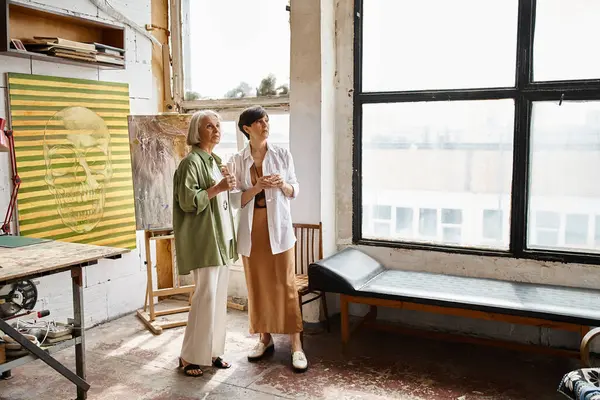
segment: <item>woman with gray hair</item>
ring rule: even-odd
[[[175,240],[177,267],[181,275],[192,274],[196,285],[192,300],[182,347],[179,365],[186,375],[197,377],[203,375],[202,366],[209,365],[219,368],[229,368],[230,364],[221,358],[224,352],[226,332],[225,328],[228,278],[229,274],[228,266],[238,258],[234,230],[233,217],[229,203],[229,192],[235,185],[235,178],[222,168],[221,159],[212,152],[214,148],[221,140],[220,116],[213,111],[198,111],[191,118],[187,140],[188,145],[192,146],[190,153],[180,163],[174,175],[173,188],[173,227]]]

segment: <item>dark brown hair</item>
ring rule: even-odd
[[[238,122],[238,127],[247,139],[249,139],[249,134],[244,131],[243,126],[251,126],[255,122],[268,115],[265,109],[261,106],[253,106],[248,108],[247,108],[240,114]]]

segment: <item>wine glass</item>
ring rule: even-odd
[[[272,202],[275,198],[275,192],[280,189],[275,188],[269,188],[266,192],[266,201],[268,202]],[[270,179],[271,178],[274,176],[279,174],[280,173],[276,170],[273,170],[270,175]]]
[[[231,193],[235,193],[239,192],[239,183],[237,178],[236,169],[236,164],[234,160],[230,159],[227,163],[226,167],[229,174],[230,174],[236,178],[236,183],[234,187],[232,188]]]

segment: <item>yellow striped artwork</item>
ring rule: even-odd
[[[129,94],[128,84],[46,76],[8,73],[10,119],[14,133],[17,168],[22,181],[18,197],[18,217],[20,234],[24,236],[132,249],[136,247],[136,227],[131,162],[128,134]]]

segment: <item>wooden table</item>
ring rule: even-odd
[[[71,270],[74,316],[73,339],[63,342],[44,350],[32,343],[5,321],[0,318],[0,329],[31,353],[28,355],[0,365],[0,373],[5,377],[9,377],[11,369],[39,358],[77,386],[77,400],[87,399],[87,392],[90,386],[86,381],[85,361],[84,314],[82,271],[83,267],[95,264],[102,258],[115,259],[130,251],[126,249],[52,241],[47,241],[41,243],[15,248],[0,248],[0,285],[28,279],[32,279]],[[51,354],[68,347],[75,345],[76,365],[76,374],[53,358]]]

